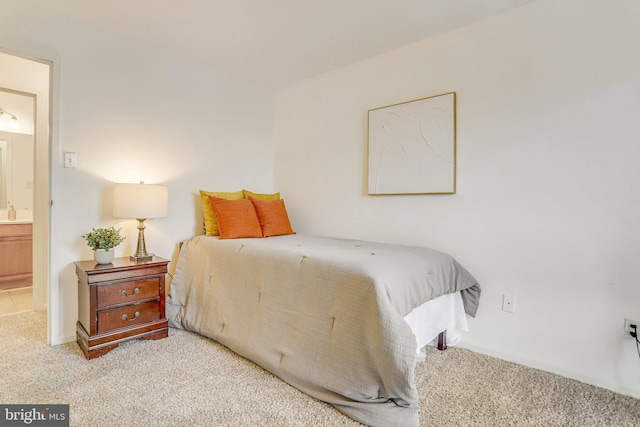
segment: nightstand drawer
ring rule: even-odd
[[[97,304],[98,308],[106,307],[114,305],[130,303],[147,299],[153,299],[159,297],[160,281],[157,277],[156,278],[132,281],[102,286],[97,287]]]
[[[151,302],[137,304],[109,310],[101,311],[97,312],[97,333],[103,333],[111,330],[128,327],[139,324],[155,321],[161,319],[160,310],[160,301],[153,301]]]

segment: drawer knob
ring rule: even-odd
[[[128,314],[123,314],[122,319],[126,321],[132,321],[136,319],[140,316],[140,312],[138,311],[136,311],[133,318],[131,319],[126,315]]]
[[[122,289],[121,294],[126,297],[131,296],[131,295],[127,294],[127,291]],[[139,289],[136,287],[134,290],[132,295],[134,295],[139,293]]]

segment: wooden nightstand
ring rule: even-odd
[[[154,256],[150,261],[131,261],[129,257],[115,258],[111,264],[98,264],[94,261],[75,261],[77,275],[79,280],[78,302],[77,341],[88,359],[98,357],[117,347],[120,343],[138,338],[153,339],[168,337],[168,322],[165,317],[165,278],[168,260]]]

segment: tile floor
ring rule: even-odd
[[[33,305],[32,286],[19,288],[0,291],[0,316],[4,315],[33,310]]]

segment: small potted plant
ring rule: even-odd
[[[120,234],[121,229],[116,229],[112,226],[107,228],[94,228],[88,233],[82,236],[86,240],[88,245],[94,252],[94,258],[98,264],[108,264],[112,262],[115,253],[114,248],[120,244],[126,238]]]

